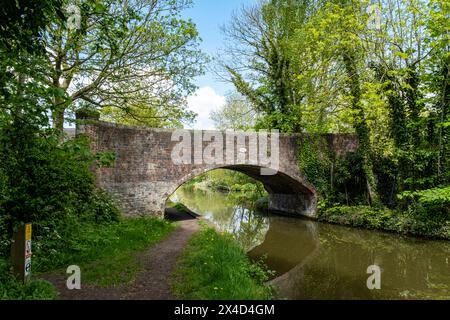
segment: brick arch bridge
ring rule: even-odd
[[[269,208],[276,211],[313,217],[316,213],[317,195],[315,188],[306,179],[298,167],[297,157],[299,142],[304,136],[297,134],[290,135],[284,134],[268,134],[266,144],[270,146],[265,159],[259,154],[255,157],[249,156],[253,147],[262,147],[260,136],[255,137],[242,132],[230,136],[229,132],[184,130],[181,134],[174,129],[158,129],[133,127],[89,120],[77,125],[76,135],[84,134],[89,138],[92,152],[115,152],[116,160],[113,166],[95,169],[96,184],[111,194],[119,207],[126,216],[141,215],[155,215],[163,218],[166,200],[179,186],[198,175],[214,169],[223,168],[241,172],[263,183],[269,194]],[[326,135],[326,141],[337,157],[356,148],[355,138],[348,135]],[[211,155],[223,154],[223,161],[202,160],[209,144],[222,141],[223,152],[217,148]],[[191,150],[186,149],[178,154],[175,149],[180,147],[184,135],[184,142],[192,142]],[[185,155],[184,159],[174,161],[174,154]],[[279,161],[268,161],[268,157],[275,160],[273,151],[277,151]],[[278,140],[278,146],[271,143]],[[201,148],[195,149],[199,144]]]

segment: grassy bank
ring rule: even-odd
[[[437,214],[433,216],[425,215],[419,215],[413,212],[401,212],[392,210],[385,208],[380,209],[366,206],[340,206],[336,207],[320,210],[317,217],[321,221],[370,229],[375,229],[417,236],[450,240],[450,222],[448,217]]]
[[[56,241],[43,238],[41,241],[36,241],[33,259],[33,271],[35,275],[41,273],[61,269],[62,273],[70,265],[78,265],[81,269],[83,283],[90,283],[102,286],[109,286],[132,281],[142,265],[135,258],[136,253],[160,241],[174,229],[175,225],[159,219],[142,217],[133,219],[122,219],[118,222],[98,224],[86,224],[81,228],[77,228],[78,232],[70,237]],[[7,274],[2,281],[0,288],[0,299],[34,299],[55,298],[54,291],[51,285],[42,281],[33,282],[25,286],[14,280],[8,272],[9,267],[3,258],[1,275]]]
[[[268,299],[272,298],[272,289],[264,284],[268,277],[268,273],[262,265],[251,263],[244,251],[229,234],[218,234],[214,229],[202,225],[201,231],[194,235],[179,262],[172,280],[172,288],[176,296],[182,299],[199,299],[203,300],[216,299],[234,299],[245,300]]]

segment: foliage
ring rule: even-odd
[[[311,137],[307,137],[298,144],[300,144],[298,153],[299,169],[305,174],[308,181],[313,184],[319,193],[323,198],[327,198],[332,192],[330,183],[331,179],[330,172],[331,174],[331,167],[332,161],[330,151],[326,142],[321,136],[313,136]],[[318,151],[320,150],[324,151],[321,153]]]
[[[163,127],[166,128],[183,128],[183,123],[191,123],[196,116],[196,114],[186,109],[184,105],[182,109],[180,106],[159,106],[147,104],[140,105],[136,105],[129,107],[120,107],[108,106],[102,107],[102,120],[126,125],[137,126],[143,126],[153,128]]]
[[[66,112],[81,107],[89,106],[102,112],[105,119],[130,124],[145,124],[150,126],[173,125],[180,126],[180,121],[191,120],[195,116],[186,109],[186,96],[193,92],[195,87],[191,79],[202,72],[203,56],[198,49],[198,33],[193,23],[180,17],[180,12],[192,3],[184,0],[158,0],[149,2],[145,0],[131,0],[126,2],[115,0],[92,1],[82,0],[75,4],[79,10],[79,25],[73,27],[65,21],[52,21],[44,35],[46,46],[46,64],[50,70],[45,81],[59,93],[53,96],[52,117],[54,126],[62,131]]]
[[[242,9],[225,30],[231,41],[222,63],[227,67],[228,78],[262,115],[257,128],[277,128],[284,132],[303,131],[318,135],[329,133],[354,133],[359,141],[358,151],[348,159],[330,159],[322,155],[320,159],[303,144],[300,167],[322,194],[330,194],[330,188],[344,188],[332,196],[334,202],[382,204],[393,207],[398,204],[397,194],[449,185],[450,179],[449,80],[448,12],[450,1],[426,0],[382,0],[374,7],[370,1],[305,1],[273,0]],[[350,189],[363,193],[351,195]]]
[[[10,267],[8,263],[0,258],[0,300],[51,300],[56,299],[57,293],[54,287],[48,282],[41,280],[33,280],[24,284],[16,280],[10,269]]]
[[[349,152],[343,156],[337,157],[330,148],[325,136],[312,135],[306,137],[299,143],[298,158],[298,165],[300,169],[305,175],[307,179],[316,189],[320,198],[319,206],[323,207],[327,207],[340,204],[355,204],[368,203],[365,196],[366,188],[362,166],[363,161],[357,152]]]
[[[319,220],[328,222],[372,229],[378,229],[419,236],[445,239],[450,240],[450,215],[434,215],[433,211],[425,215],[417,211],[396,211],[384,208],[377,208],[366,206],[338,206],[319,211]]]
[[[211,112],[210,117],[213,121],[217,129],[222,130],[245,130],[252,129],[256,123],[257,119],[257,113],[253,109],[250,103],[242,96],[238,94],[232,94],[227,97],[226,104],[220,109],[216,111]]]
[[[4,2],[0,9],[0,21],[2,21],[2,27],[0,30],[0,46],[7,50],[14,50],[18,46],[29,52],[40,51],[43,45],[41,41],[40,34],[46,27],[48,21],[63,17],[62,4],[62,0],[44,0],[37,2],[33,0],[17,0],[13,1]]]
[[[49,230],[46,237],[38,237],[34,242],[33,271],[38,273],[67,267],[72,264],[80,266],[84,283],[102,286],[111,286],[129,282],[134,279],[138,271],[142,269],[142,265],[136,258],[136,253],[145,249],[161,240],[174,229],[174,225],[166,221],[153,218],[138,218],[134,219],[122,219],[118,222],[104,222],[97,224],[86,222],[76,228],[72,228],[71,233],[63,234],[50,233]],[[40,280],[34,280],[24,285],[17,281],[11,273],[8,263],[0,258],[0,299],[11,299],[15,300],[26,299],[55,299],[57,295],[56,291],[50,283]],[[34,226],[34,230],[43,228],[42,224]],[[60,272],[65,274],[65,269]]]
[[[119,213],[105,193],[95,189],[93,177],[89,169],[98,160],[90,152],[86,140],[82,138],[60,143],[58,136],[51,133],[41,136],[37,134],[31,135],[21,144],[21,150],[16,150],[15,146],[10,144],[18,140],[10,140],[9,131],[4,130],[0,138],[1,160],[0,171],[3,178],[4,187],[0,191],[0,212],[2,228],[6,230],[5,237],[10,238],[15,225],[25,222],[36,223],[35,236],[40,237],[47,235],[47,229],[41,229],[40,225],[54,232],[61,232],[68,227],[68,222],[76,224],[82,221],[118,221]],[[3,240],[1,249],[4,254],[8,251],[7,242]]]
[[[431,189],[412,192],[407,191],[402,193],[399,197],[400,199],[405,198],[417,198],[421,202],[425,204],[448,204],[450,201],[450,187],[446,187],[444,188],[435,188]]]
[[[219,234],[213,229],[203,226],[201,230],[190,240],[187,248],[180,260],[173,277],[172,289],[180,299],[197,299],[204,300],[208,299],[221,300],[255,300],[270,299],[272,295],[272,289],[263,283],[268,280],[270,274],[262,264],[251,263],[244,251],[229,234]]]
[[[50,129],[48,116],[53,96],[58,93],[48,86],[45,79],[48,73],[45,62],[42,37],[43,29],[52,21],[56,23],[61,21],[53,14],[61,9],[58,1],[46,1],[36,13],[42,13],[41,9],[47,12],[41,17],[35,17],[39,23],[37,31],[30,29],[32,22],[28,25],[22,21],[9,21],[2,30],[15,29],[23,39],[11,41],[6,46],[2,41],[0,48],[2,55],[0,62],[2,87],[0,93],[0,226],[2,232],[0,240],[0,254],[8,254],[11,236],[14,229],[18,224],[32,222],[36,226],[34,235],[38,238],[53,234],[67,234],[82,222],[89,221],[93,222],[117,220],[118,212],[109,199],[95,189],[93,177],[90,171],[90,166],[106,164],[105,158],[111,160],[111,156],[91,153],[86,140],[81,138],[63,142],[63,135]],[[17,1],[17,10],[31,10],[34,5],[21,7],[24,1]],[[25,42],[32,41],[27,36],[36,37],[33,48],[29,48]]]
[[[406,191],[398,195],[399,200],[404,201],[408,205],[416,210],[423,210],[427,212],[431,215],[446,215],[450,221],[450,187],[444,187],[442,188],[435,188],[417,191]]]
[[[230,40],[225,51],[227,59],[223,59],[222,66],[226,75],[234,85],[239,93],[245,96],[248,100],[261,115],[259,127],[267,129],[278,128],[284,131],[296,131],[300,129],[299,123],[301,114],[298,112],[297,105],[301,98],[297,93],[295,87],[296,81],[291,62],[292,57],[288,54],[288,42],[296,27],[303,24],[310,8],[309,3],[290,0],[283,1],[270,1],[247,7],[243,7],[241,11],[233,16],[231,22],[225,29],[225,33]],[[290,121],[294,119],[299,121]]]
[[[240,172],[226,169],[217,169],[208,172],[198,177],[196,181],[192,182],[195,186],[195,188],[199,188],[203,184],[208,189],[229,193],[228,196],[237,199],[246,203],[251,203],[262,197],[266,197],[267,193],[262,183]],[[201,184],[199,185],[200,180]]]

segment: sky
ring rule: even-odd
[[[213,56],[223,47],[224,37],[221,30],[221,26],[228,23],[231,18],[233,11],[237,10],[244,5],[255,3],[257,0],[193,0],[193,6],[183,12],[182,17],[186,19],[189,18],[196,24],[199,34],[202,39],[200,46],[201,50],[208,55]],[[199,88],[193,95],[188,97],[188,108],[198,114],[195,124],[187,127],[198,129],[214,129],[214,124],[209,118],[210,112],[218,109],[225,104],[226,94],[234,89],[232,84],[223,82],[216,78],[213,72],[207,70],[205,75],[196,78],[195,83]]]

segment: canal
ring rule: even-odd
[[[323,223],[300,218],[283,217],[266,212],[259,212],[246,206],[235,197],[219,192],[210,192],[181,188],[172,196],[173,200],[182,203],[214,224],[218,230],[230,232],[246,251],[251,259],[256,261],[262,259],[274,273],[270,283],[276,286],[280,298],[295,299],[450,299],[450,243],[446,241],[437,241],[404,236],[390,233],[359,229]],[[371,274],[367,274],[367,268],[372,265],[379,266],[381,271],[381,290],[368,290],[367,280]]]

